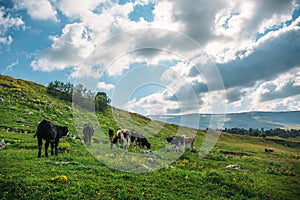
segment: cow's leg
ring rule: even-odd
[[[92,136],[89,136],[88,140],[88,144],[90,147],[91,137]]]
[[[42,140],[42,138],[38,137],[38,158],[42,157],[41,156]]]
[[[134,145],[137,149],[138,145],[138,142],[136,137],[134,140],[133,146]]]
[[[128,152],[128,144],[126,140],[124,140],[123,143],[123,149],[125,149],[125,152]]]
[[[50,142],[51,148],[51,154],[53,157],[54,153],[54,142]]]
[[[86,135],[85,136],[84,134],[83,139],[85,146],[87,143],[86,139]]]
[[[135,140],[135,147],[137,148],[139,144],[137,137]]]
[[[128,149],[130,145],[130,137],[128,137],[124,140],[126,141],[125,147],[125,151],[128,152]]]
[[[128,153],[128,149],[130,148],[131,143],[129,142],[131,142],[129,138],[127,145],[127,151]]]
[[[55,140],[55,154],[57,157],[58,153],[58,146],[59,140]]]
[[[45,156],[48,157],[48,150],[49,144],[49,140],[46,140],[45,145]]]
[[[123,150],[124,148],[127,153],[128,150],[128,144],[126,140],[124,140],[123,145]]]
[[[194,139],[191,144],[191,149],[193,150],[194,143]]]

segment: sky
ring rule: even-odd
[[[300,111],[300,0],[248,0],[244,1],[226,0],[205,1],[201,0],[151,0],[60,0],[0,0],[0,74],[33,81],[47,86],[49,82],[57,80],[77,84],[81,84],[95,92],[100,91],[106,92],[115,107],[145,115],[185,114],[192,113],[228,113],[258,111]]]

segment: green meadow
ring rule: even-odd
[[[152,121],[144,116],[109,107],[104,112],[96,114],[77,108],[71,104],[48,95],[44,86],[35,83],[0,75],[0,120],[0,140],[4,140],[6,144],[4,148],[0,149],[0,199],[300,199],[300,138],[289,138],[285,140],[280,138],[254,137],[221,133],[220,137],[213,149],[203,158],[199,156],[200,150],[206,131],[177,126],[156,121]],[[37,138],[33,138],[38,122],[45,119],[59,125],[68,125],[71,136],[60,139],[58,156],[53,156],[38,158]],[[143,134],[148,138],[151,144],[152,154],[141,154],[137,148],[133,147],[126,154],[122,148],[109,149],[108,128],[116,130],[123,128],[134,130]],[[176,134],[195,135],[194,151],[189,149],[183,153],[173,152],[171,147],[166,144],[165,137]],[[81,128],[83,123],[94,122],[95,132],[91,146],[87,147],[77,138],[82,137]],[[274,149],[274,153],[267,153],[263,150],[268,147]],[[239,169],[225,167],[232,164],[240,165]]]

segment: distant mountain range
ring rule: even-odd
[[[214,115],[210,114],[198,114],[176,115],[149,115],[148,117],[153,120],[163,121],[163,122],[185,126],[203,130],[208,128],[212,128],[216,127],[216,123],[218,123],[217,127],[230,128],[239,128],[250,129],[248,128],[259,129],[264,128],[265,130],[278,128],[287,129],[300,129],[300,111],[292,111],[288,112],[250,112],[240,113],[218,114]]]

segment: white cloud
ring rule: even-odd
[[[0,33],[1,35],[5,34],[8,30],[8,29],[13,28],[17,28],[21,27],[25,25],[21,17],[15,17],[10,14],[4,7],[0,7]]]
[[[62,13],[68,17],[73,18],[77,18],[83,16],[83,15],[88,13],[95,9],[100,3],[104,3],[109,1],[105,0],[88,0],[90,1],[82,0],[62,0],[57,3],[58,4],[58,8],[60,9]]]
[[[114,85],[110,84],[106,84],[105,82],[99,82],[97,86],[98,89],[103,89],[108,91],[114,88]]]
[[[74,23],[72,24],[68,24],[64,27],[60,36],[51,36],[52,43],[51,48],[46,49],[40,52],[39,52],[37,60],[32,61],[31,65],[34,70],[49,71],[58,70],[62,70],[66,68],[71,67],[79,68],[79,67],[91,53],[94,49],[94,43],[92,40],[93,36],[91,32],[81,23]],[[90,70],[91,74],[94,73]]]
[[[239,59],[221,64],[217,64],[223,78],[224,83],[227,88],[240,86],[241,87],[251,87],[258,81],[271,79],[300,65],[300,60],[298,55],[300,39],[300,28],[297,24],[300,19],[299,17],[294,23],[277,31],[274,31],[269,33],[247,49],[240,52]]]
[[[263,83],[258,87],[256,92],[257,100],[261,102],[268,101],[285,98],[297,95],[300,95],[300,82],[299,78],[300,74],[300,69],[299,67],[297,68],[292,70],[286,73],[281,75],[274,80],[265,82]]]
[[[155,7],[153,11],[154,19],[153,23],[151,23],[151,26],[157,28],[161,28],[170,30],[175,31],[180,31],[183,29],[184,25],[184,24],[180,22],[176,22],[173,15],[174,6],[177,6],[172,3],[173,2],[165,1],[157,1]]]
[[[52,7],[51,1],[47,0],[14,0],[14,4],[16,9],[26,9],[31,18],[37,20],[47,20],[58,21],[57,16],[57,12],[53,6]]]
[[[12,38],[11,34],[7,34],[10,30],[22,28],[25,28],[25,24],[22,19],[23,18],[12,16],[7,9],[6,11],[4,7],[0,7],[0,44],[8,46],[9,45],[13,42],[13,38]]]
[[[295,8],[295,1],[235,1],[231,0],[223,1],[208,1],[196,0],[190,1],[174,0],[156,1],[153,12],[154,22],[138,21],[130,21],[128,16],[137,4],[144,5],[149,1],[141,1],[129,2],[123,5],[104,0],[82,1],[65,0],[54,3],[65,16],[75,19],[80,23],[69,24],[64,27],[61,35],[51,37],[52,47],[39,53],[37,59],[32,62],[33,69],[46,71],[61,70],[69,67],[73,67],[72,77],[77,78],[84,76],[97,78],[100,73],[105,70],[108,76],[121,76],[134,63],[145,63],[145,65],[156,65],[166,61],[178,60],[177,64],[161,75],[164,82],[173,92],[158,93],[147,96],[138,100],[134,99],[126,105],[129,110],[140,110],[144,109],[146,114],[165,113],[172,110],[181,109],[205,112],[213,112],[211,98],[224,98],[223,91],[209,91],[202,85],[214,83],[217,76],[201,74],[192,75],[193,66],[182,62],[183,58],[187,62],[191,62],[194,58],[195,48],[200,48],[199,46],[191,48],[180,36],[181,32],[205,47],[204,48],[217,62],[228,93],[227,102],[232,109],[245,108],[250,101],[252,106],[246,108],[251,110],[260,108],[267,109],[275,109],[276,106],[290,108],[298,104],[288,107],[288,103],[294,98],[285,93],[281,93],[284,104],[274,99],[271,104],[263,106],[256,93],[256,101],[250,99],[249,95],[254,93],[254,88],[259,83],[272,80],[280,74],[289,72],[300,64],[298,57],[300,39],[299,18],[291,25],[281,27],[286,21],[291,19],[292,13]],[[182,99],[178,101],[171,100],[172,94],[182,94],[194,92],[202,108],[198,109]],[[103,83],[99,87],[109,90],[114,86]],[[268,89],[267,85],[259,85],[261,94]],[[278,27],[267,34],[264,32],[272,27]],[[135,30],[140,34],[125,33],[129,30]],[[257,33],[266,34],[257,41]],[[165,33],[163,29],[174,31],[174,34]],[[291,85],[287,83],[281,87],[285,90]],[[147,28],[162,28],[161,30],[151,31]],[[288,82],[297,86],[300,81]],[[271,83],[279,89],[279,84]],[[145,37],[148,30],[150,37]]]
[[[9,35],[8,36],[2,37],[0,37],[0,44],[9,45],[13,42],[13,38]]]
[[[284,24],[286,21],[291,19],[293,10],[295,7],[293,1],[281,1],[273,2],[271,7],[269,1],[228,1],[229,3],[216,13],[215,24],[212,34],[215,34],[216,37],[211,39],[205,46],[205,48],[210,55],[214,56],[218,63],[226,63],[233,60],[239,59],[242,53],[249,50],[247,49],[256,44],[256,38],[258,33],[263,33],[268,29]]]
[[[95,45],[102,43],[114,34],[127,29],[131,27],[135,27],[136,22],[132,22],[128,19],[128,15],[133,9],[133,4],[129,3],[122,5],[113,4],[111,7],[104,7],[102,13],[93,13],[92,10],[96,8],[101,1],[94,1],[87,3],[85,3],[81,6],[76,6],[79,1],[74,2],[68,1],[61,1],[59,5],[62,12],[68,16],[73,17],[78,17],[81,22],[79,23],[68,24],[64,27],[60,36],[51,36],[52,43],[51,48],[46,49],[38,53],[37,59],[32,62],[31,66],[36,70],[50,71],[55,70],[62,70],[68,67],[72,67],[75,71],[72,73],[72,77],[77,78],[75,77],[90,76],[94,77],[97,75],[94,70],[83,69],[83,67],[91,68],[95,65],[100,64],[97,59],[99,52],[93,52]]]
[[[300,68],[298,67],[282,74],[271,80],[267,81],[259,81],[252,87],[241,87],[228,89],[227,100],[228,98],[227,107],[227,111],[230,112],[253,111],[272,111],[299,110],[300,106],[299,100],[300,98],[300,83],[299,85]]]
[[[18,63],[19,65],[19,61],[17,60],[14,62],[13,62],[7,66],[5,67],[5,71],[12,71],[13,67],[17,65]]]
[[[167,114],[169,109],[170,110],[181,108],[178,102],[172,101],[166,101],[163,93],[155,93],[144,97],[137,100],[133,99],[126,104],[124,105],[123,109],[133,112],[141,113],[142,114],[146,116],[149,115],[154,115]]]

